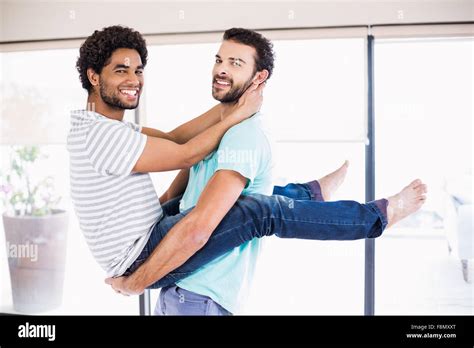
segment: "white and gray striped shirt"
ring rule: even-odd
[[[67,141],[67,146],[70,157],[70,169],[71,197],[80,226],[92,254],[108,276],[122,275],[138,256],[148,240],[152,229],[162,216],[162,208],[150,177],[148,173],[132,173],[132,169],[143,151],[146,143],[146,135],[141,133],[141,127],[133,123],[113,120],[92,111],[79,110],[71,112],[71,126]]]

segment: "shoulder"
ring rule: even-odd
[[[107,130],[109,134],[111,131],[112,133],[118,131],[127,132],[135,131],[139,132],[139,126],[134,124],[130,122],[123,122],[104,117],[93,120],[90,124],[90,130],[95,132],[101,130],[99,131],[103,131]]]
[[[225,134],[222,141],[230,140],[247,141],[253,142],[253,140],[257,140],[262,139],[265,135],[265,128],[263,122],[263,118],[261,114],[257,112],[257,114],[249,118],[230,128]]]
[[[248,119],[233,127],[225,134],[221,141],[217,152],[221,155],[230,153],[250,153],[254,156],[263,156],[261,158],[270,158],[272,155],[272,143],[269,138],[263,123],[263,119],[259,117]]]

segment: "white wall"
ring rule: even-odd
[[[474,0],[369,0],[349,1],[345,0],[281,1],[253,0],[223,1],[114,1],[105,0],[95,1],[66,1],[0,0],[0,42],[82,38],[89,36],[94,30],[113,24],[120,24],[130,26],[145,34],[221,31],[233,26],[238,26],[256,29],[293,28],[348,26],[384,24],[438,23],[454,23],[474,21]]]

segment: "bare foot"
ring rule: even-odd
[[[416,179],[397,194],[388,198],[387,214],[388,222],[387,228],[392,226],[404,218],[420,209],[421,206],[425,203],[426,199],[427,187],[420,179]]]
[[[346,160],[342,166],[333,172],[329,174],[318,180],[321,188],[321,193],[323,197],[324,201],[330,200],[332,195],[337,190],[344,180],[347,172],[347,169],[349,165],[349,161]]]

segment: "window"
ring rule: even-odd
[[[472,314],[473,288],[463,277],[463,258],[472,258],[472,174],[473,64],[474,40],[470,38],[435,39],[375,40],[375,105],[376,139],[376,191],[378,196],[393,194],[413,179],[419,177],[427,183],[429,188],[428,200],[419,212],[398,224],[377,241],[376,258],[376,314],[450,315],[454,314],[467,315]],[[472,265],[467,261],[464,277],[472,277]],[[463,208],[466,214],[460,213]]]

